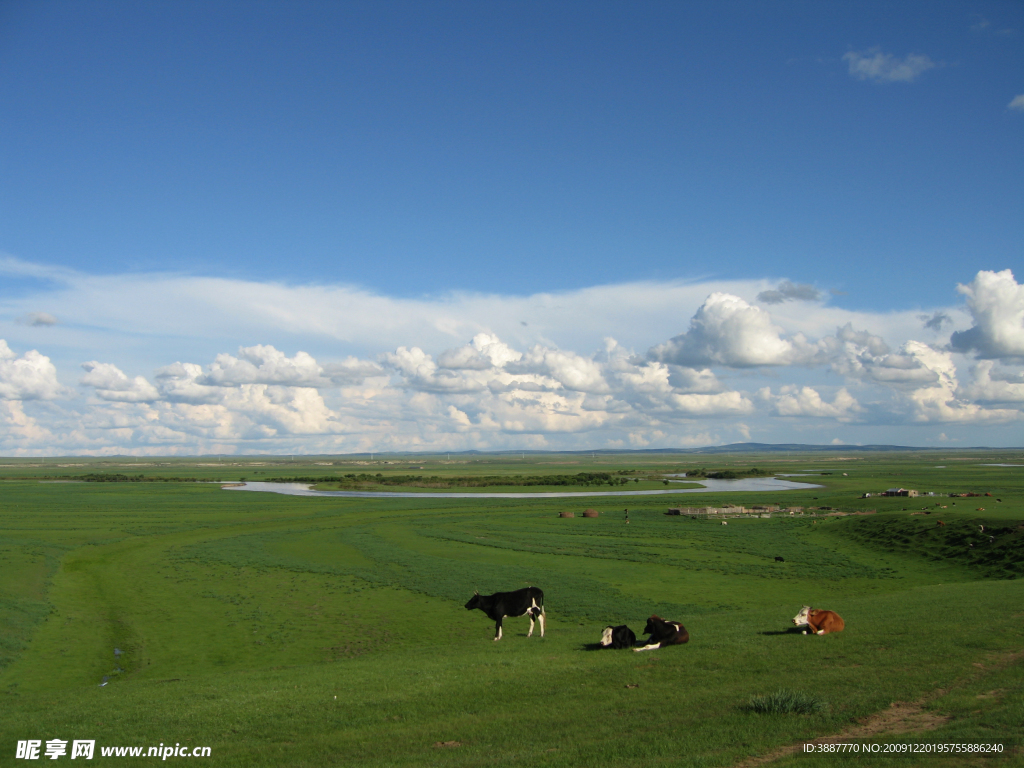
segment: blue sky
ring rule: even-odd
[[[1024,7],[1019,3],[391,3],[7,2],[0,5],[0,334],[1,451],[6,453],[259,451],[671,446],[736,440],[1020,444],[1024,303],[1019,285],[1024,227]],[[216,367],[219,354],[253,367],[233,378]],[[322,373],[350,359],[345,376]]]

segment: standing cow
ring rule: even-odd
[[[827,610],[813,609],[809,606],[803,606],[800,612],[793,619],[793,623],[798,626],[807,626],[812,633],[820,635],[842,631],[846,625],[843,620],[837,613]],[[801,634],[808,634],[808,630],[803,630]]]
[[[499,641],[502,636],[502,618],[529,615],[530,627],[527,638],[533,635],[535,619],[540,621],[540,636],[544,637],[545,625],[544,599],[542,590],[536,587],[528,587],[511,592],[501,592],[486,596],[480,595],[478,591],[465,605],[466,610],[480,609],[490,618],[495,621],[496,633],[494,640]]]
[[[643,633],[650,636],[645,646],[632,649],[637,652],[656,649],[667,646],[687,643],[689,639],[689,634],[683,625],[677,622],[664,620],[653,614],[648,620]]]

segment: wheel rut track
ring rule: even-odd
[[[732,768],[755,768],[773,763],[783,758],[800,753],[805,744],[833,744],[866,739],[886,735],[896,736],[908,733],[922,733],[936,729],[949,722],[953,718],[925,709],[929,703],[989,673],[997,671],[1024,660],[1024,649],[988,657],[986,661],[972,663],[973,669],[965,673],[949,688],[936,689],[913,702],[893,702],[890,707],[858,720],[856,725],[849,726],[838,733],[801,741],[780,747],[766,754],[748,758],[733,764]]]

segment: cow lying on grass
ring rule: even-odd
[[[529,614],[530,627],[527,637],[533,636],[535,618],[540,622],[540,636],[544,637],[545,625],[544,599],[542,590],[536,587],[528,587],[512,592],[501,592],[486,596],[481,596],[478,591],[465,605],[466,610],[480,609],[490,618],[495,621],[496,631],[495,641],[500,640],[502,636],[502,621],[504,617],[517,617]]]
[[[809,606],[803,606],[801,610],[793,619],[793,623],[798,626],[807,626],[813,634],[823,635],[824,634],[842,631],[845,625],[843,619],[837,614],[828,610],[813,609]],[[804,630],[801,634],[807,634],[808,630]]]
[[[636,637],[633,631],[626,625],[618,626],[607,626],[603,631],[600,645],[614,649],[632,648],[636,642]]]
[[[652,650],[671,645],[688,643],[689,637],[688,632],[680,623],[664,620],[654,614],[648,620],[643,633],[649,635],[646,646],[632,649],[637,652],[641,651]]]

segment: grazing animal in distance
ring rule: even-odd
[[[530,627],[527,637],[532,636],[536,619],[540,623],[540,636],[544,637],[545,625],[544,599],[542,590],[536,587],[528,587],[516,591],[495,593],[488,596],[480,595],[478,591],[465,605],[466,610],[480,609],[490,618],[495,621],[496,634],[493,640],[498,641],[502,636],[502,620],[506,617],[517,617],[528,615],[530,619]]]
[[[687,643],[689,639],[689,634],[683,625],[677,622],[667,621],[653,614],[647,621],[643,634],[649,635],[646,646],[632,649],[637,652],[656,649],[667,646]]]
[[[777,556],[774,558],[775,562],[785,562],[784,558],[780,556]]]
[[[792,620],[794,625],[801,626],[806,626],[810,629],[811,633],[820,635],[842,631],[845,626],[843,619],[833,611],[813,609],[809,606],[803,606],[801,610]],[[801,634],[807,634],[808,630],[804,630]]]
[[[627,625],[612,626],[608,625],[603,631],[600,645],[614,649],[631,648],[636,642],[636,637],[634,633]]]
[[[722,524],[724,526],[728,524],[727,521],[722,521],[721,525]]]
[[[937,521],[937,526],[940,526],[945,527],[946,524],[943,521],[939,520],[941,521]]]

